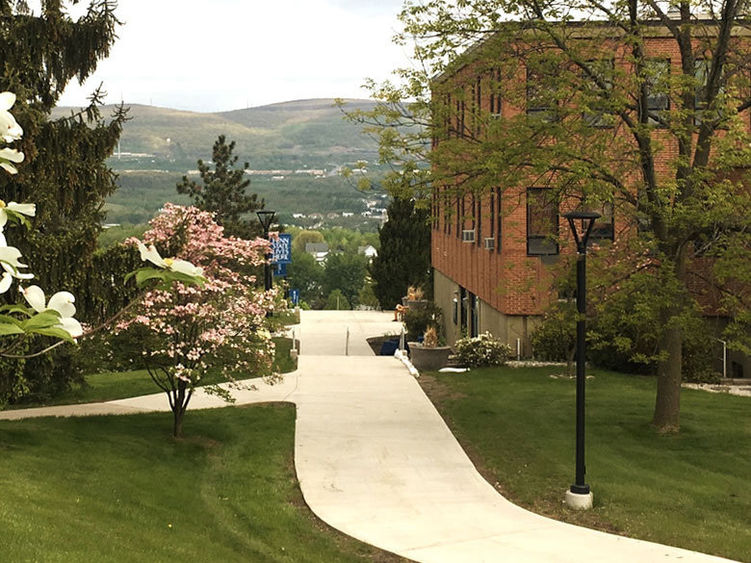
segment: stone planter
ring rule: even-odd
[[[402,297],[402,305],[406,307],[411,308],[415,310],[423,308],[427,305],[428,301],[424,299],[418,300],[410,300],[406,297]]]
[[[417,342],[409,342],[410,358],[413,365],[420,371],[435,371],[440,369],[448,364],[449,355],[451,354],[451,348],[447,346],[428,348]]]

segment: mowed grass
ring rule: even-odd
[[[86,375],[83,384],[76,385],[68,391],[43,402],[27,402],[8,406],[9,409],[20,409],[33,407],[88,403],[108,401],[162,392],[152,380],[146,370],[135,370],[124,372],[108,372]],[[289,356],[292,345],[292,339],[283,337],[274,337],[275,346],[275,356],[273,368],[277,373],[287,373],[296,369],[297,363]],[[209,376],[202,380],[202,385],[222,382],[222,378]]]
[[[184,440],[172,439],[170,418],[161,413],[142,415],[0,421],[0,500],[0,561],[316,561],[397,560],[392,556],[333,531],[317,520],[302,503],[293,468],[294,406],[277,404],[195,411],[186,420]]]
[[[573,483],[575,472],[575,381],[550,378],[563,368],[510,369],[475,369],[467,374],[432,374],[421,377],[421,382],[462,444],[491,483],[512,500],[536,512],[625,535],[751,562],[751,399],[689,390],[682,392],[681,431],[678,435],[658,435],[649,424],[655,404],[655,379],[592,370],[593,379],[587,380],[586,478],[594,494],[594,510],[583,513],[572,512],[562,504],[565,490]]]

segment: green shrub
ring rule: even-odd
[[[428,327],[434,327],[439,335],[439,341],[442,337],[442,312],[440,308],[432,302],[426,301],[413,304],[406,310],[403,317],[407,332],[408,339],[412,341],[416,341],[424,335]]]
[[[572,362],[576,348],[575,311],[569,303],[561,303],[556,305],[543,315],[543,320],[532,332],[530,337],[534,358],[541,361],[561,362],[560,361]]]
[[[504,365],[508,361],[512,354],[512,350],[510,346],[493,337],[490,333],[486,332],[476,337],[466,337],[461,339],[456,342],[455,347],[456,357],[460,364],[467,367],[475,367],[498,366]]]

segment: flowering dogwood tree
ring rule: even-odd
[[[191,276],[202,275],[204,279],[200,285],[177,283],[165,285],[147,293],[140,306],[116,327],[119,332],[128,331],[140,346],[144,364],[154,382],[167,394],[174,418],[173,435],[181,436],[183,417],[196,386],[209,373],[221,375],[221,379],[235,385],[241,376],[270,375],[274,349],[270,334],[266,328],[266,313],[274,308],[275,290],[264,292],[256,288],[254,269],[263,264],[270,245],[264,239],[247,240],[224,236],[223,228],[214,221],[212,214],[193,207],[183,207],[167,203],[161,214],[151,221],[151,228],[143,236],[145,244],[136,239],[129,239],[126,244],[137,244],[143,257],[160,269],[143,269],[136,275],[140,283],[166,274]],[[231,400],[229,391],[212,384],[205,389]],[[162,259],[160,251],[181,259]]]

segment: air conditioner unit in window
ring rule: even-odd
[[[474,243],[475,241],[475,231],[476,230],[473,229],[469,230],[463,230],[462,233],[462,242],[467,243]]]
[[[495,239],[494,237],[484,238],[484,248],[491,251],[495,249]]]

